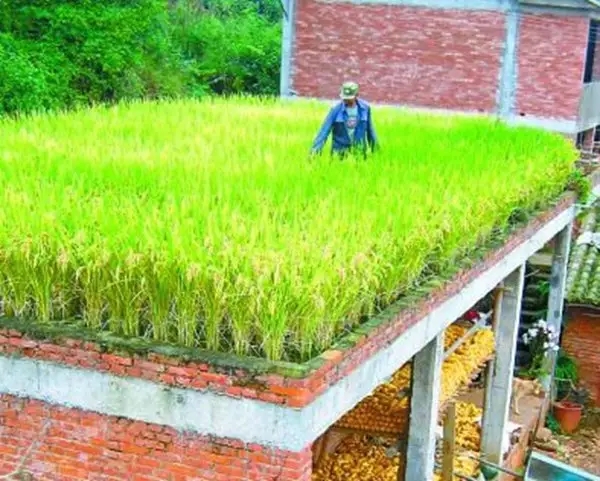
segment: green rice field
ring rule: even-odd
[[[334,160],[327,154],[309,160],[310,145],[329,107],[323,103],[241,99],[139,103],[0,122],[0,294],[6,316],[34,318],[41,324],[77,318],[88,327],[128,337],[145,337],[160,342],[281,360],[303,360],[329,347],[340,334],[409,291],[424,273],[452,265],[472,248],[487,241],[495,228],[506,226],[514,208],[539,208],[563,192],[577,155],[572,146],[560,136],[528,128],[510,128],[492,120],[425,116],[382,107],[372,111],[382,150],[367,159]]]

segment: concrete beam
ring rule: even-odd
[[[505,278],[499,305],[499,309],[496,315],[496,354],[492,364],[491,376],[487,376],[482,429],[482,453],[486,461],[497,464],[502,464],[504,451],[509,446],[503,446],[506,428],[508,423],[517,340],[521,310],[525,268],[524,263]]]
[[[547,322],[547,326],[552,326],[557,334],[560,334],[562,328],[565,291],[568,261],[569,257],[572,234],[572,223],[571,223],[557,234],[552,260],[549,297],[548,301]],[[550,352],[548,356],[548,368],[551,375],[547,377],[543,380],[544,389],[547,391],[550,389],[555,367],[557,357],[556,352]]]
[[[291,451],[299,451],[308,446],[340,418],[374,390],[474,304],[571,222],[575,214],[575,207],[571,205],[516,247],[489,269],[481,273],[458,294],[446,300],[389,345],[375,353],[350,374],[333,385],[304,409],[293,409],[255,400],[234,398],[207,392],[174,388],[144,380],[115,376],[110,374],[24,358],[0,357],[0,393],[32,398],[76,408],[170,426],[176,429],[223,437],[235,437],[243,441],[278,447]]]
[[[444,343],[444,333],[442,332],[417,353],[413,359],[411,382],[411,402],[408,443],[406,457],[406,470],[404,479],[415,481],[428,481],[433,480],[436,442],[436,430],[438,418]]]

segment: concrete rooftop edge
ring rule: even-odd
[[[462,273],[444,287],[413,308],[399,312],[396,317],[361,337],[355,346],[346,352],[330,352],[331,361],[315,372],[312,378],[299,380],[281,378],[280,394],[286,389],[306,393],[303,404],[286,404],[274,398],[278,386],[269,386],[265,396],[244,397],[244,389],[251,391],[253,386],[235,386],[227,376],[203,370],[204,378],[188,366],[151,364],[148,360],[134,360],[86,349],[83,343],[69,347],[37,342],[14,332],[5,331],[0,344],[4,355],[0,356],[0,372],[11,374],[0,376],[0,393],[32,398],[55,404],[169,426],[179,430],[254,443],[296,452],[303,450],[344,414],[351,409],[436,336],[563,229],[571,223],[576,213],[574,196],[566,195],[554,208],[532,220],[527,226],[519,230],[501,247],[472,269]],[[94,352],[105,365],[102,371],[72,360],[89,360],[88,354]],[[143,379],[127,373],[126,368],[135,366],[148,377]],[[112,364],[122,367],[116,374],[106,367]]]

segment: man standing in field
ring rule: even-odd
[[[341,86],[340,97],[341,101],[330,110],[313,143],[311,150],[312,154],[320,153],[330,133],[332,134],[332,152],[344,155],[350,151],[359,150],[366,156],[367,146],[374,152],[377,142],[371,114],[371,109],[368,103],[358,98],[359,86],[354,82],[346,82]]]

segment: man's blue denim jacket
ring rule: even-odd
[[[376,145],[377,140],[371,116],[371,109],[368,103],[360,99],[357,99],[358,113],[358,122],[354,132],[354,138],[350,140],[345,124],[348,116],[346,111],[345,104],[341,102],[332,107],[314,141],[311,150],[315,153],[319,153],[325,144],[330,133],[332,134],[332,151],[336,153],[346,151],[351,147],[360,146],[366,151],[367,144],[373,151]]]

